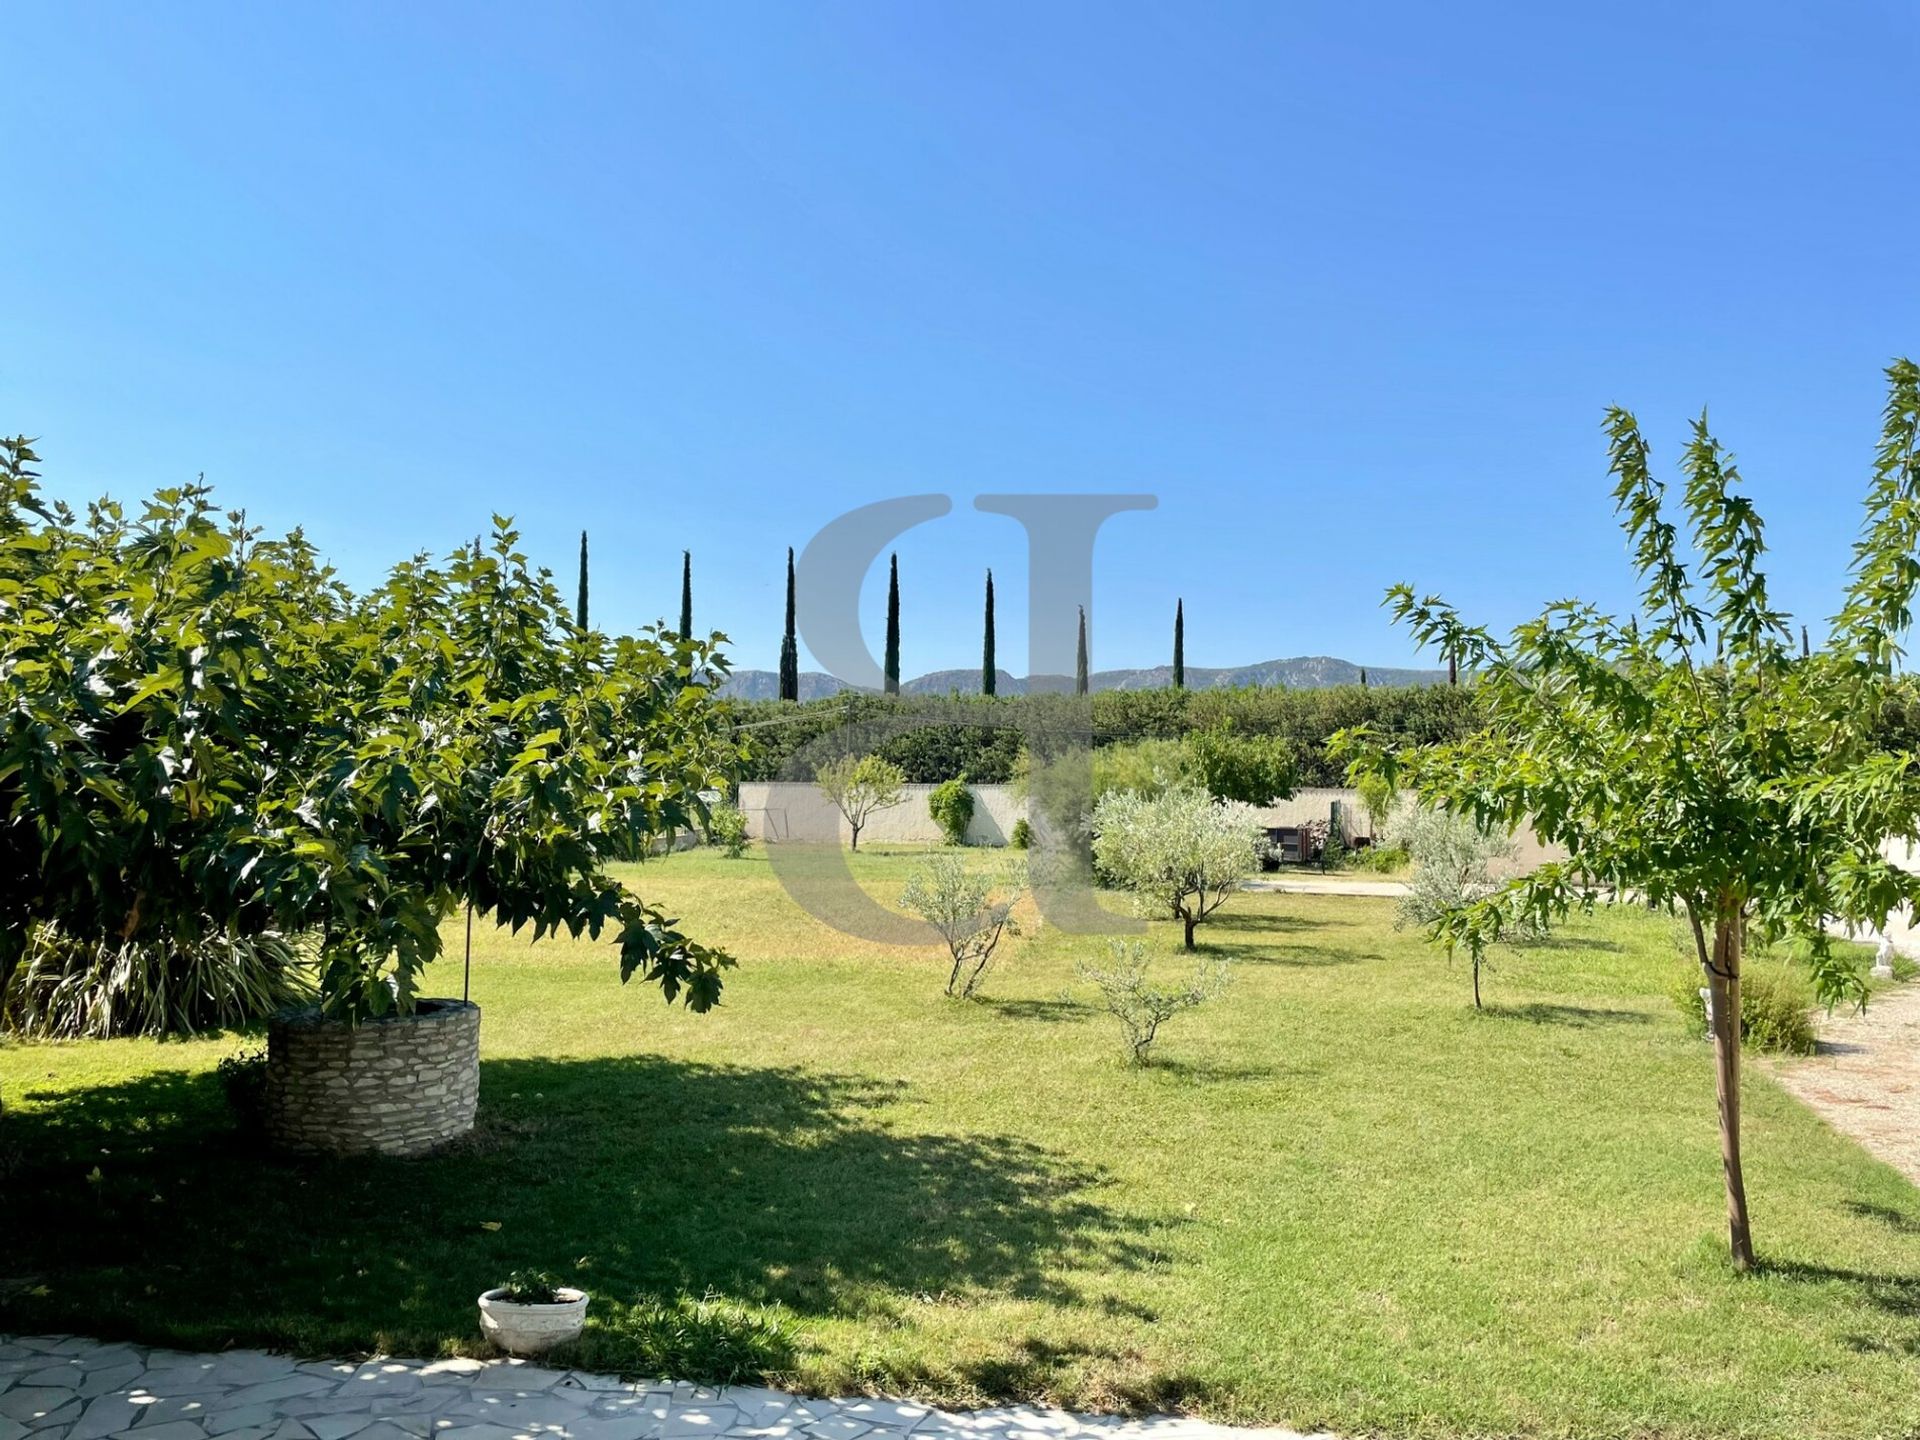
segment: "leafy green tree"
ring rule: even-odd
[[[860,835],[874,813],[904,803],[906,778],[898,766],[876,755],[863,756],[844,756],[820,766],[816,773],[816,783],[824,794],[840,811],[852,831],[850,849],[857,850]]]
[[[583,529],[580,540],[576,608],[576,622],[579,628],[586,629],[589,623],[589,569],[588,532]]]
[[[1294,793],[1296,769],[1292,746],[1283,737],[1241,734],[1230,720],[1218,727],[1195,735],[1188,740],[1201,785],[1216,798],[1240,801],[1255,807],[1266,807]]]
[[[993,580],[990,568],[986,574],[981,692],[985,696],[994,696],[997,684],[997,663],[995,649],[995,613]]]
[[[1184,641],[1184,618],[1183,599],[1177,599],[1174,629],[1172,675],[1172,684],[1175,689],[1185,689]]]
[[[779,666],[779,700],[796,703],[799,698],[799,679],[796,622],[796,599],[793,549],[788,547],[787,562],[784,629]]]
[[[1176,1015],[1204,1004],[1224,991],[1231,977],[1230,961],[1219,957],[1201,958],[1185,981],[1171,985],[1155,984],[1149,977],[1150,960],[1146,948],[1139,941],[1111,941],[1108,963],[1084,960],[1075,965],[1077,975],[1095,985],[1105,1008],[1122,1026],[1129,1065],[1146,1066],[1160,1028]]]
[[[1393,751],[1347,737],[1358,771],[1382,773],[1425,799],[1502,831],[1525,821],[1571,855],[1443,912],[1432,926],[1437,941],[1478,954],[1523,919],[1542,923],[1609,896],[1632,894],[1685,912],[1710,995],[1730,1247],[1738,1269],[1754,1260],[1740,1149],[1739,1028],[1742,958],[1750,943],[1797,936],[1825,999],[1862,995],[1858,974],[1830,948],[1828,918],[1878,928],[1896,906],[1920,899],[1920,880],[1883,856],[1883,842],[1920,834],[1920,760],[1882,746],[1880,728],[1920,574],[1920,368],[1904,359],[1888,367],[1889,400],[1846,597],[1823,649],[1795,657],[1787,617],[1774,608],[1761,566],[1763,528],[1731,459],[1699,419],[1680,459],[1692,564],[1634,416],[1617,408],[1606,415],[1615,495],[1642,585],[1639,614],[1622,619],[1575,601],[1559,601],[1500,641],[1438,599],[1396,586],[1389,603],[1417,639],[1471,668],[1485,729],[1435,749]],[[1702,658],[1710,631],[1718,634],[1720,661]]]
[[[80,516],[40,498],[29,444],[0,441],[0,981],[5,982],[40,926],[104,944],[232,949],[236,939],[273,932],[319,936],[321,1004],[348,1020],[410,1009],[420,970],[440,953],[440,922],[466,903],[512,926],[618,938],[623,979],[638,971],[701,1010],[716,1001],[728,958],[695,942],[613,880],[604,867],[704,814],[700,790],[722,784],[740,757],[725,710],[706,690],[726,668],[709,647],[581,631],[548,573],[531,570],[507,521],[497,521],[492,549],[466,548],[441,565],[419,557],[397,566],[379,590],[359,596],[340,583],[298,533],[276,542],[215,509],[205,486],[161,490],[135,520],[107,500]]]
[[[883,689],[887,695],[898,695],[900,687],[900,608],[898,578],[897,555],[891,555],[886,618]]]

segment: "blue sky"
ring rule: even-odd
[[[1185,596],[1192,665],[1324,652],[1384,666],[1414,659],[1377,605],[1386,583],[1409,578],[1503,627],[1570,592],[1614,605],[1631,589],[1605,486],[1601,407],[1635,407],[1666,459],[1704,404],[1770,520],[1777,598],[1817,623],[1835,605],[1876,429],[1885,361],[1920,351],[1920,195],[1913,178],[1920,11],[1902,2],[1821,5],[857,4],[139,6],[11,4],[0,134],[10,205],[0,232],[0,429],[37,435],[56,494],[130,496],[200,474],[274,530],[302,523],[349,578],[365,582],[416,549],[445,550],[505,511],[569,585],[579,529],[593,531],[596,620],[622,629],[676,610],[679,550],[694,550],[698,622],[729,631],[738,664],[771,668],[778,652],[783,554],[847,507],[898,494],[951,493],[956,512],[902,538],[904,671],[977,665],[981,569],[999,578],[1002,664],[1022,668],[1024,535],[970,504],[991,491],[1152,491],[1160,508],[1109,522],[1096,562],[1095,667],[1164,663],[1175,596]],[[885,565],[868,578],[869,632],[877,644]]]

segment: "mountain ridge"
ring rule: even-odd
[[[1233,667],[1186,666],[1186,687],[1195,690],[1252,686],[1311,689],[1358,683],[1362,667],[1343,659],[1327,656],[1298,656]],[[915,695],[978,694],[981,672],[976,668],[937,670],[902,682],[902,693]],[[1088,675],[1091,691],[1167,688],[1173,682],[1170,664],[1155,667],[1103,670]],[[721,695],[746,700],[778,699],[778,672],[767,670],[738,670],[720,688]],[[1403,686],[1445,682],[1446,671],[1365,666],[1369,684]],[[801,701],[828,697],[855,688],[823,672],[805,671],[798,677]],[[996,693],[1004,695],[1026,694],[1030,679],[997,671]],[[1071,690],[1069,676],[1045,677],[1048,689]]]

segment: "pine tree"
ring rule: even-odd
[[[996,645],[993,578],[989,567],[986,575],[982,672],[981,682],[983,695],[992,696],[996,693]]]
[[[691,551],[683,551],[683,578],[679,630],[679,637],[682,642],[691,641],[692,634]]]
[[[1184,645],[1184,620],[1183,599],[1177,599],[1174,629],[1173,650],[1172,684],[1175,689],[1185,689]]]
[[[583,630],[589,626],[589,563],[587,531],[583,529],[580,540],[579,565],[576,611],[576,621],[579,628]]]
[[[794,553],[790,546],[787,553],[785,616],[784,632],[780,656],[779,681],[779,699],[797,702],[799,689],[797,652]]]
[[[900,665],[899,598],[897,554],[890,556],[890,572],[887,609],[884,667],[884,689],[887,694],[898,695],[900,687]]]
[[[1089,664],[1086,617],[1084,607],[1080,607],[1079,613],[1075,681],[1075,695],[1085,695],[1089,694]]]

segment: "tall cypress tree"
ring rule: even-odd
[[[1368,688],[1368,674],[1365,667],[1361,667],[1359,674],[1359,682],[1360,688]]]
[[[982,672],[981,683],[983,695],[992,696],[996,693],[997,670],[996,651],[994,588],[990,567],[986,572]]]
[[[689,551],[683,551],[683,578],[679,630],[679,637],[683,642],[690,641],[692,632],[691,558]]]
[[[1802,659],[1810,658],[1810,645],[1807,625],[1803,624],[1801,628]]]
[[[1184,622],[1183,599],[1177,599],[1174,630],[1173,653],[1172,684],[1175,689],[1184,689],[1185,683],[1184,652]]]
[[[884,691],[890,695],[898,695],[900,687],[900,667],[899,598],[897,554],[890,555],[890,571],[887,610],[884,668]]]
[[[799,688],[797,651],[794,552],[790,546],[787,552],[787,564],[784,632],[780,656],[779,681],[779,696],[780,700],[797,701]]]
[[[1075,680],[1075,695],[1085,695],[1089,694],[1089,664],[1086,617],[1084,607],[1080,607],[1079,612]]]
[[[584,630],[589,626],[589,571],[588,532],[583,529],[580,540],[579,563],[576,612],[577,625]]]

